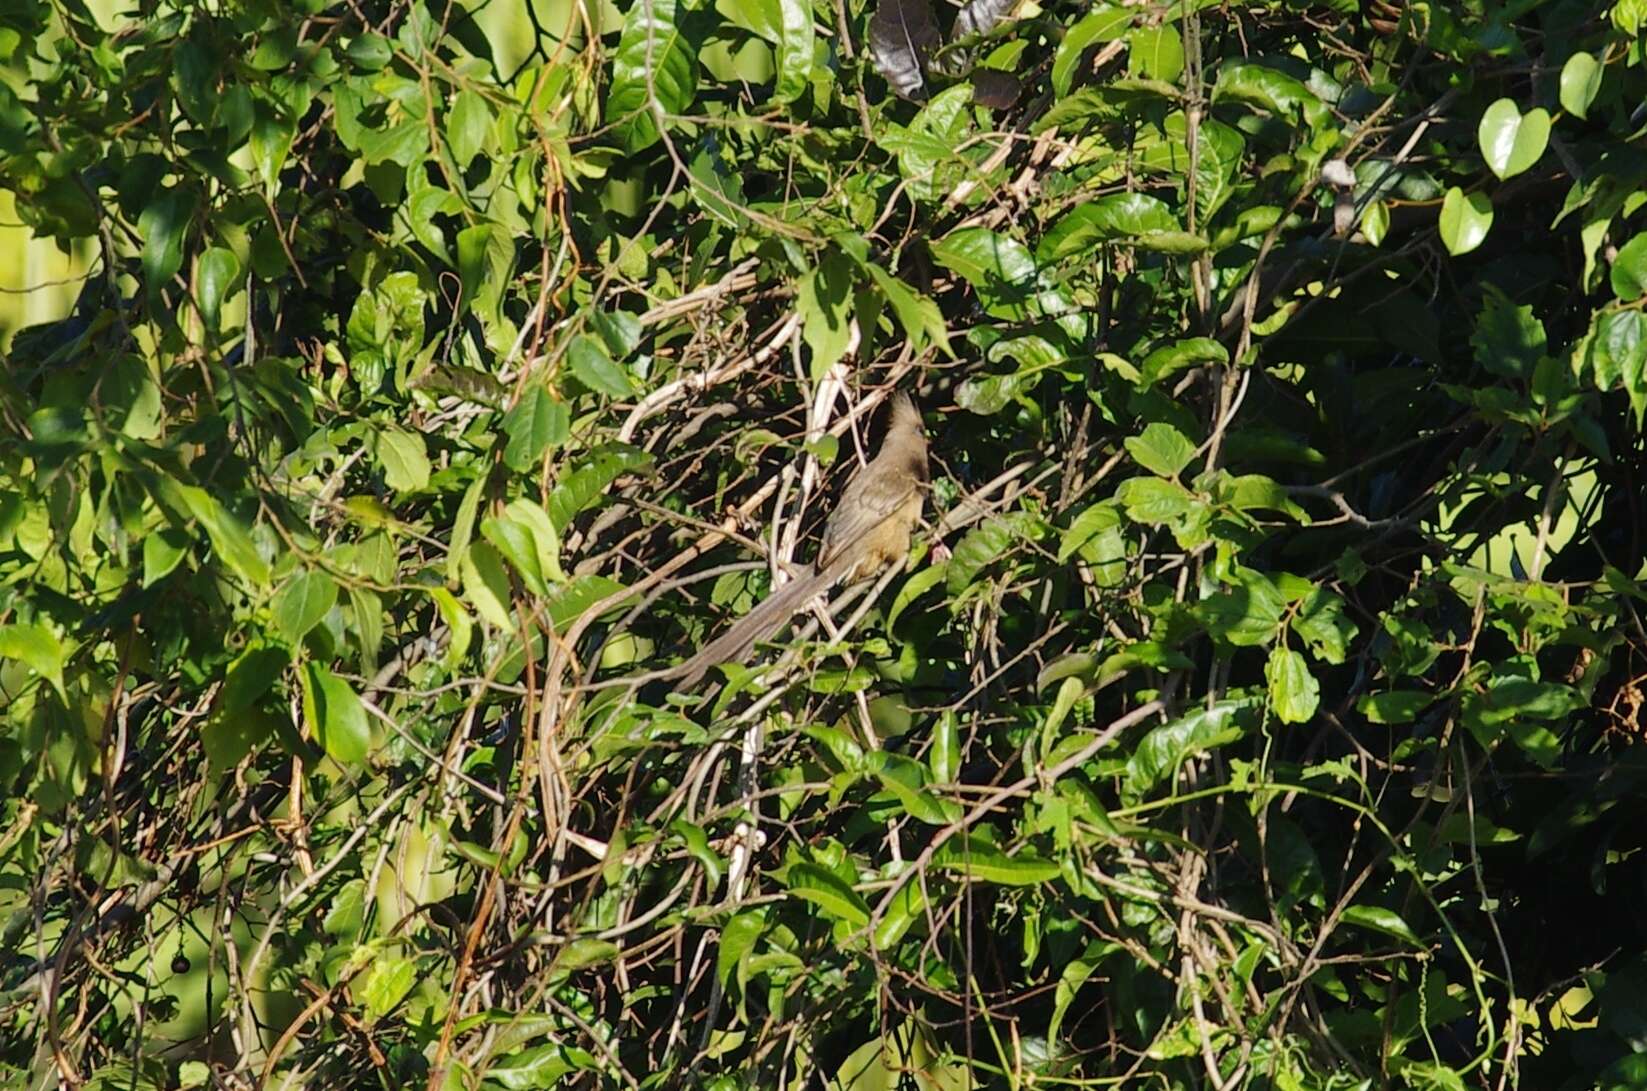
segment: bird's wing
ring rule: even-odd
[[[838,560],[849,555],[878,527],[901,510],[918,490],[920,484],[915,477],[901,468],[871,464],[848,485],[826,525],[818,568],[822,570],[832,568]]]

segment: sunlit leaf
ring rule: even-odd
[[[1550,131],[1550,119],[1547,111],[1537,108],[1523,115],[1511,99],[1501,98],[1490,105],[1484,113],[1478,127],[1479,145],[1489,168],[1502,180],[1529,169],[1542,155],[1547,145]]]
[[[1456,186],[1449,189],[1444,198],[1439,221],[1442,240],[1452,255],[1460,256],[1477,248],[1484,241],[1493,221],[1492,203],[1486,194],[1477,192],[1466,195]]]
[[[698,77],[696,55],[678,26],[676,0],[650,0],[630,6],[613,61],[612,76],[604,111],[607,121],[616,126],[617,139],[627,155],[640,152],[655,144],[670,123],[666,115],[684,114],[695,97]]]
[[[346,767],[360,764],[367,756],[370,740],[370,728],[365,707],[349,684],[318,663],[311,662],[305,666],[303,673],[303,705],[305,721],[309,731],[333,760]]]
[[[296,645],[336,604],[338,589],[335,580],[326,572],[318,568],[304,568],[294,575],[276,595],[273,605],[274,617],[277,625],[288,641]]]

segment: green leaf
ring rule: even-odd
[[[565,404],[553,398],[543,385],[534,383],[525,390],[519,400],[505,415],[502,424],[507,440],[503,455],[506,466],[518,473],[527,473],[535,470],[546,451],[565,442],[570,432],[570,412]]]
[[[1159,478],[1134,477],[1122,482],[1116,492],[1116,498],[1125,509],[1129,520],[1147,525],[1159,525],[1170,522],[1193,511],[1200,504],[1191,493],[1176,481]]]
[[[453,265],[444,230],[435,218],[440,215],[457,213],[461,206],[453,194],[441,187],[425,183],[414,191],[404,206],[405,217],[414,237],[445,264]]]
[[[387,39],[376,33],[367,32],[359,35],[351,40],[345,50],[346,57],[359,69],[366,72],[376,72],[387,66],[393,58],[392,44]]]
[[[1404,1061],[1397,1066],[1392,1065],[1392,1070],[1398,1071],[1405,1086],[1413,1091],[1466,1091],[1467,1085],[1463,1076],[1454,1068],[1436,1061]],[[1634,1091],[1642,1085],[1638,1082],[1628,1086],[1607,1086],[1607,1091]]]
[[[1121,944],[1104,940],[1091,940],[1081,955],[1068,963],[1062,972],[1054,992],[1054,1004],[1047,1033],[1050,1040],[1058,1041],[1058,1033],[1067,1011],[1081,988],[1106,958],[1124,950]]]
[[[424,489],[429,483],[431,469],[422,436],[399,429],[387,428],[377,434],[376,457],[384,472],[387,484],[397,492],[415,492]]]
[[[1206,597],[1195,608],[1195,613],[1205,624],[1209,633],[1238,647],[1262,646],[1276,638],[1288,602],[1274,582],[1263,572],[1241,567],[1231,574],[1231,587]]]
[[[623,585],[607,577],[591,574],[581,574],[573,577],[546,606],[546,616],[551,632],[565,633],[597,603],[623,590]],[[621,599],[612,609],[623,606]]]
[[[446,578],[448,582],[456,582],[459,578],[461,563],[467,552],[477,521],[480,504],[487,485],[487,474],[480,472],[470,484],[460,501],[448,544],[446,568]]]
[[[1567,685],[1539,681],[1515,675],[1504,675],[1492,679],[1483,691],[1468,693],[1462,705],[1463,722],[1484,749],[1492,749],[1502,735],[1506,735],[1539,765],[1548,768],[1560,757],[1561,741],[1550,729],[1535,721],[1561,721],[1585,704],[1575,690]]]
[[[1389,205],[1384,200],[1376,200],[1367,204],[1362,216],[1360,227],[1368,243],[1373,246],[1380,246],[1388,233],[1390,225]]]
[[[1346,907],[1340,918],[1343,923],[1379,932],[1405,941],[1421,948],[1423,943],[1403,918],[1395,912],[1383,907],[1365,904],[1357,904]]]
[[[486,1083],[496,1083],[507,1091],[534,1091],[561,1086],[566,1076],[579,1071],[599,1072],[604,1064],[587,1050],[559,1042],[550,1042],[513,1053],[489,1062],[486,1068]]]
[[[904,884],[892,898],[872,934],[872,942],[876,950],[886,950],[893,947],[907,932],[912,925],[925,919],[927,901],[920,881],[909,881]]]
[[[276,595],[272,609],[276,626],[289,642],[295,645],[324,618],[336,603],[338,592],[337,584],[329,574],[317,568],[307,568],[296,573]]]
[[[1195,458],[1196,446],[1175,428],[1162,422],[1148,424],[1141,435],[1127,438],[1123,444],[1139,465],[1162,477],[1175,478]]]
[[[1647,316],[1634,309],[1604,312],[1596,316],[1592,330],[1584,343],[1583,363],[1591,371],[1596,389],[1604,391],[1611,390],[1621,381],[1640,383],[1642,374],[1647,368]]]
[[[50,683],[60,696],[66,698],[62,672],[65,655],[61,642],[51,630],[38,623],[21,623],[0,626],[0,660],[13,660],[21,662]]]
[[[693,196],[703,208],[726,225],[738,231],[748,230],[748,218],[745,211],[746,199],[742,192],[740,178],[727,170],[721,158],[712,151],[715,142],[707,138],[690,162],[688,172]]]
[[[538,569],[546,580],[562,584],[566,579],[559,562],[560,540],[551,520],[542,507],[530,499],[522,497],[510,502],[503,510],[507,518],[525,527],[531,533],[536,554]]]
[[[624,473],[650,468],[651,456],[637,449],[616,443],[596,450],[583,465],[563,478],[550,495],[547,511],[557,531],[563,531],[577,514],[601,497],[612,483]]]
[[[461,565],[462,582],[465,597],[486,622],[504,631],[513,631],[516,624],[510,609],[511,595],[508,577],[499,554],[493,547],[484,542],[472,542],[464,555]]]
[[[488,334],[504,332],[508,327],[499,320],[498,307],[511,279],[515,256],[515,246],[507,231],[495,224],[482,223],[463,228],[457,235],[457,257],[462,296],[460,306],[478,315],[487,326]],[[438,370],[459,395],[492,407],[503,405],[502,387],[489,372],[451,366]],[[424,376],[424,382],[436,382],[437,371]]]
[[[1547,334],[1531,306],[1518,306],[1490,285],[1484,295],[1482,309],[1470,339],[1475,358],[1487,371],[1512,379],[1531,380],[1547,349]]]
[[[1370,722],[1378,724],[1398,724],[1411,722],[1437,698],[1427,691],[1409,690],[1392,690],[1381,693],[1362,696],[1357,703],[1357,708]]]
[[[895,796],[905,813],[919,821],[934,826],[942,826],[959,819],[962,813],[958,804],[950,800],[941,799],[926,790],[927,772],[925,765],[903,756],[881,752],[875,755],[875,773],[882,787]]]
[[[227,249],[214,247],[206,250],[200,257],[197,268],[196,281],[197,302],[207,329],[215,331],[218,327],[222,302],[233,294],[240,271],[238,259]]]
[[[259,98],[255,105],[249,143],[252,158],[266,192],[273,194],[278,188],[279,176],[287,160],[296,137],[297,121],[282,108]]]
[[[163,191],[145,207],[138,220],[138,231],[143,240],[141,259],[148,291],[152,294],[161,291],[181,268],[186,237],[195,209],[194,193],[182,188],[171,188]]]
[[[946,589],[951,598],[957,597],[970,586],[981,571],[1009,548],[1018,538],[1031,536],[1036,524],[1033,516],[1023,512],[1016,512],[989,518],[968,532],[954,549],[946,567]]]
[[[393,956],[380,951],[367,975],[362,994],[365,1008],[372,1016],[380,1018],[394,1009],[410,992],[417,980],[417,965],[411,960]]]
[[[253,68],[268,72],[280,71],[289,65],[296,51],[297,31],[295,27],[277,25],[261,36],[256,48],[246,62]]]
[[[960,768],[960,741],[957,720],[954,715],[943,715],[934,730],[927,758],[933,782],[943,784],[953,782]]]
[[[1140,741],[1126,764],[1126,776],[1129,787],[1135,794],[1142,795],[1173,775],[1181,764],[1191,756],[1225,745],[1242,737],[1245,731],[1235,722],[1236,714],[1247,706],[1245,701],[1225,700],[1154,728]]]
[[[466,89],[459,92],[453,101],[447,117],[447,137],[455,160],[460,168],[465,167],[484,149],[492,123],[492,111],[484,97],[474,91]]]
[[[1042,727],[1042,738],[1047,739],[1056,738],[1056,733],[1078,700],[1085,694],[1086,683],[1080,678],[1071,676],[1063,679],[1055,696],[1053,705],[1049,711]]]
[[[444,660],[448,668],[454,668],[464,658],[472,637],[473,622],[468,613],[453,595],[443,587],[431,587],[426,590],[435,602],[442,621],[447,625],[450,634]]]
[[[1197,215],[1199,223],[1206,223],[1235,192],[1236,178],[1247,143],[1239,130],[1206,116],[1197,129],[1197,155],[1194,163],[1197,188]],[[1157,126],[1150,126],[1141,132],[1135,163],[1140,171],[1165,173],[1178,178],[1186,178],[1192,166],[1189,151],[1188,121],[1183,111],[1174,111]]]
[[[248,532],[213,496],[197,486],[182,485],[168,482],[167,488],[173,490],[186,508],[206,530],[215,555],[233,571],[257,587],[267,586],[270,578],[269,565],[262,557]]]
[[[1271,649],[1265,668],[1265,673],[1271,704],[1278,718],[1284,723],[1306,723],[1313,717],[1319,704],[1319,684],[1309,671],[1303,656],[1299,653],[1277,645]]]
[[[1183,71],[1185,61],[1180,27],[1171,22],[1162,25],[1137,29],[1129,35],[1130,49],[1128,70],[1133,75],[1170,84],[1177,80]]]
[[[839,769],[854,776],[866,770],[864,750],[852,736],[833,727],[812,725],[802,729],[803,734],[822,744],[827,751],[829,757]]]
[[[143,542],[143,568],[142,587],[147,588],[171,573],[186,555],[189,541],[188,536],[171,527],[163,527],[145,536]]]
[[[914,573],[900,588],[886,617],[885,628],[889,633],[893,630],[897,620],[906,609],[932,587],[945,579],[947,571],[946,564],[935,564]]]
[[[572,939],[559,948],[549,966],[546,977],[552,986],[562,983],[574,972],[593,966],[603,965],[612,961],[621,954],[621,949],[613,942],[590,936]]]
[[[1490,198],[1485,193],[1477,192],[1466,195],[1458,186],[1450,187],[1444,198],[1439,223],[1441,237],[1450,254],[1459,257],[1476,249],[1484,241],[1493,222],[1493,210]]]
[[[1621,302],[1633,302],[1647,294],[1647,232],[1636,235],[1619,248],[1612,262],[1610,273],[1610,285]]]
[[[1291,619],[1290,628],[1305,640],[1314,655],[1328,663],[1341,665],[1345,660],[1349,643],[1358,631],[1358,626],[1344,615],[1344,600],[1338,595],[1317,586],[1304,599]]]
[[[631,155],[647,149],[661,138],[661,126],[670,123],[659,115],[685,114],[695,96],[698,75],[696,54],[677,25],[677,0],[650,0],[634,3],[628,10],[612,66],[612,76],[606,102],[605,120],[612,125],[621,150]]]
[[[939,263],[964,277],[973,287],[987,311],[997,317],[1018,320],[1070,310],[1070,306],[1054,293],[1043,292],[1039,283],[1036,263],[1029,250],[1017,239],[980,227],[956,230],[932,246],[932,255]]]
[[[529,528],[512,520],[486,517],[481,523],[481,533],[512,566],[519,575],[526,590],[534,596],[544,596],[547,592],[533,534]]]
[[[972,880],[1004,886],[1033,886],[1056,879],[1060,873],[1059,865],[1026,851],[1010,857],[994,845],[970,833],[963,833],[948,840],[933,857],[932,864],[936,868],[961,874]]]
[[[964,381],[956,391],[955,401],[958,406],[980,416],[990,416],[998,413],[1035,386],[1041,377],[1039,369],[1027,369],[1016,373],[1004,375],[975,376]]]
[[[1538,107],[1523,116],[1512,99],[1500,98],[1486,109],[1478,126],[1478,142],[1487,166],[1502,180],[1523,172],[1536,163],[1546,149],[1550,130],[1550,118],[1547,111]]]
[[[1291,124],[1313,130],[1321,128],[1330,122],[1331,116],[1325,105],[1302,81],[1278,69],[1255,63],[1226,64],[1221,70],[1213,92],[1213,102],[1235,101],[1258,107]]]
[[[874,263],[864,260],[863,264],[893,309],[909,340],[912,352],[921,352],[928,343],[935,345],[947,356],[953,357],[942,315],[935,302],[921,294]]]
[[[1035,252],[1042,262],[1053,262],[1068,256],[1088,252],[1096,242],[1146,238],[1161,234],[1181,234],[1181,225],[1165,201],[1140,193],[1119,193],[1077,205],[1061,218],[1043,237]]]
[[[746,910],[735,913],[722,928],[718,944],[716,972],[717,978],[724,986],[729,983],[733,971],[738,968],[752,951],[755,943],[767,927],[765,907],[760,909]]]
[[[1120,537],[1121,519],[1120,513],[1115,503],[1103,502],[1086,508],[1072,520],[1069,527],[1063,532],[1057,556],[1058,563],[1065,563],[1080,550],[1086,556],[1085,550],[1094,540],[1113,535],[1114,542],[1119,544],[1124,556],[1124,542]],[[1105,556],[1093,564],[1116,559],[1112,556]]]
[[[814,55],[815,35],[811,4],[803,0],[775,0],[780,16],[777,39],[777,71],[775,97],[779,103],[793,102],[806,92],[810,85]]]
[[[590,329],[600,338],[614,358],[625,359],[638,348],[642,340],[644,330],[639,316],[623,310],[591,309],[586,314]]]
[[[812,353],[810,372],[814,381],[819,381],[844,355],[850,340],[849,322],[852,316],[854,279],[852,267],[845,255],[833,250],[826,253],[798,282],[796,290],[797,311],[803,320],[803,336]]]
[[[328,755],[341,766],[349,767],[363,763],[369,749],[370,731],[365,707],[349,684],[318,663],[311,662],[305,666],[303,677],[303,706],[305,721],[311,735],[318,740]]]
[[[1132,10],[1106,3],[1100,3],[1069,28],[1056,51],[1051,71],[1052,86],[1058,97],[1068,94],[1078,66],[1086,50],[1096,44],[1120,39],[1129,28],[1134,14]]]
[[[1577,51],[1564,63],[1559,80],[1559,100],[1562,108],[1580,119],[1586,119],[1588,110],[1599,92],[1604,74],[1603,67],[1592,54]]]
[[[704,870],[706,882],[712,887],[717,886],[725,870],[725,863],[714,851],[703,828],[682,818],[670,823],[670,830],[682,839],[688,853]]]
[[[567,356],[574,376],[588,389],[616,398],[627,398],[634,395],[635,388],[625,368],[610,356],[605,345],[599,338],[579,333],[569,345]]]
[[[1225,365],[1229,362],[1228,350],[1219,342],[1211,338],[1197,337],[1178,341],[1153,350],[1146,356],[1140,369],[1140,384],[1146,386],[1152,386],[1176,372],[1205,364]]]
[[[213,707],[201,726],[201,741],[211,767],[217,770],[231,769],[257,746],[278,732],[280,728],[268,706],[286,702],[277,685],[290,662],[287,650],[277,646],[256,644],[236,658],[227,670]]]
[[[1227,502],[1238,511],[1266,510],[1285,513],[1302,523],[1310,523],[1307,513],[1294,502],[1283,487],[1272,478],[1261,474],[1246,474],[1235,477],[1220,476],[1219,481],[1220,486],[1227,486]]]
[[[829,917],[843,921],[855,929],[869,924],[870,910],[864,899],[843,880],[832,872],[818,865],[807,862],[798,862],[789,866],[783,877],[784,884],[792,895],[816,905]]]
[[[1201,235],[1182,231],[1161,231],[1145,234],[1129,240],[1133,244],[1143,249],[1164,253],[1186,255],[1197,254],[1209,248],[1209,241]]]

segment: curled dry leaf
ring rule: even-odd
[[[875,67],[899,96],[914,101],[923,101],[928,95],[924,71],[927,59],[940,43],[940,34],[934,19],[929,0],[881,0],[869,26],[869,48]]]
[[[953,30],[952,39],[959,40],[970,35],[986,33],[1005,19],[1017,5],[1018,0],[969,0],[957,15]]]

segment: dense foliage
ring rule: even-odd
[[[998,0],[644,0],[467,9],[437,0],[146,0],[103,21],[79,0],[10,0],[0,8],[0,180],[32,235],[90,256],[72,314],[12,332],[0,386],[0,1074],[21,1087],[1379,1088],[1647,1088],[1647,761],[1644,756],[1647,301],[1644,3],[1003,3]],[[766,593],[772,566],[801,559],[893,388],[922,402],[935,461],[927,527],[907,568],[846,594],[701,702],[658,676]]]

